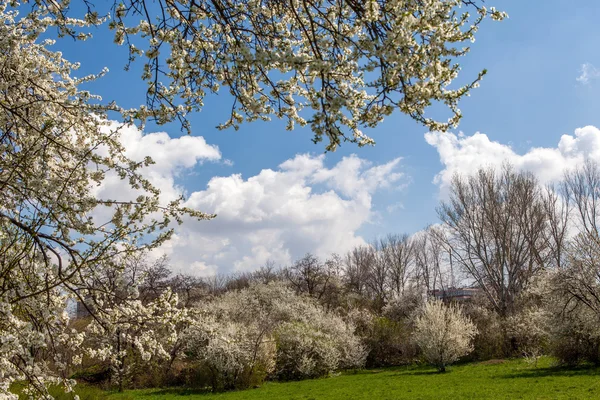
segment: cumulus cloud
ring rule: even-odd
[[[434,179],[434,183],[439,184],[443,192],[450,182],[454,173],[469,174],[484,166],[500,166],[505,162],[511,163],[515,168],[532,172],[543,183],[548,183],[559,180],[563,177],[564,171],[572,168],[589,158],[600,160],[600,129],[593,126],[587,126],[575,130],[574,135],[563,135],[556,146],[551,148],[535,147],[523,154],[518,154],[509,146],[489,139],[487,135],[480,133],[476,133],[471,136],[457,135],[450,133],[432,132],[425,134],[425,141],[437,149],[444,168]]]
[[[156,162],[142,170],[142,174],[161,190],[161,198],[165,202],[178,198],[184,192],[187,196],[186,206],[218,215],[216,219],[209,221],[188,220],[182,225],[176,227],[173,239],[154,251],[154,256],[168,255],[175,271],[204,276],[230,272],[255,270],[269,260],[285,266],[309,251],[324,258],[334,252],[342,253],[365,241],[356,233],[361,226],[374,220],[377,214],[373,211],[372,196],[378,189],[403,188],[408,179],[399,171],[401,159],[397,158],[387,163],[375,165],[354,155],[344,158],[331,167],[326,167],[324,155],[317,156],[306,154],[298,155],[282,163],[274,169],[264,169],[254,176],[247,177],[237,174],[211,178],[204,190],[189,193],[177,182],[205,162],[219,162],[232,167],[233,162],[223,158],[217,146],[207,144],[203,137],[196,136],[170,137],[165,132],[145,133],[133,126],[122,126],[115,123],[110,128],[119,128],[121,142],[129,158],[138,162],[149,156]],[[116,175],[108,175],[101,185],[94,189],[96,196],[103,198],[133,199],[139,194]],[[109,210],[100,211],[94,217],[101,221],[110,217]]]
[[[125,156],[134,161],[141,162],[148,156],[155,162],[139,171],[156,188],[160,190],[161,201],[165,204],[179,198],[187,191],[177,183],[179,177],[205,162],[217,162],[221,160],[221,154],[218,146],[208,144],[202,136],[184,136],[177,138],[171,138],[166,132],[144,133],[134,125],[125,125],[114,121],[104,128],[106,133],[118,134],[118,140],[122,144]],[[125,201],[131,201],[141,194],[140,190],[133,188],[114,171],[109,171],[100,185],[92,188],[91,193],[98,198]],[[112,209],[100,207],[95,209],[91,216],[97,224],[107,223],[112,217]],[[107,155],[108,149],[100,146],[96,151],[101,155]]]
[[[125,155],[133,161],[142,162],[148,155],[155,163],[144,168],[143,175],[156,187],[161,191],[162,198],[165,202],[174,200],[180,196],[184,189],[176,184],[176,179],[180,174],[205,162],[212,162],[221,160],[221,154],[219,148],[214,145],[207,144],[204,138],[200,136],[184,136],[177,138],[171,138],[166,132],[144,133],[133,125],[123,125],[113,122],[106,130],[117,130],[119,134],[119,139],[125,150]],[[138,194],[114,173],[107,176],[102,185],[95,189],[95,195],[100,198],[121,199],[133,199]]]
[[[590,63],[585,63],[581,65],[580,71],[580,75],[575,79],[579,82],[585,85],[589,83],[593,80],[600,78],[600,69],[596,67]]]
[[[404,177],[398,170],[401,159],[396,159],[381,165],[374,165],[356,156],[345,157],[331,168],[325,167],[325,157],[303,154],[287,160],[274,169],[265,169],[256,175],[244,179],[241,174],[211,178],[205,190],[191,193],[185,205],[207,212],[216,213],[218,218],[210,221],[197,222],[189,221],[179,228],[176,237],[159,251],[169,256],[176,268],[192,274],[207,275],[217,272],[249,271],[259,267],[269,260],[285,266],[309,251],[324,258],[332,252],[344,252],[365,241],[355,232],[372,217],[372,196],[375,191],[400,185]]]

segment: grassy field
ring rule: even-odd
[[[600,398],[600,368],[584,368],[568,369],[552,367],[552,360],[544,359],[539,362],[537,368],[519,360],[476,363],[451,367],[447,373],[439,374],[429,367],[410,367],[363,371],[322,379],[283,383],[268,383],[259,388],[242,391],[217,394],[203,393],[180,389],[161,389],[128,391],[121,394],[115,393],[107,394],[91,388],[80,387],[80,399],[133,400],[152,399],[209,400],[227,400],[280,399],[290,400],[345,399],[351,400],[384,399],[591,399]]]

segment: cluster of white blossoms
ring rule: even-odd
[[[87,356],[100,361],[108,361],[117,385],[121,391],[138,363],[147,363],[153,359],[168,360],[171,356],[173,348],[179,339],[180,332],[179,327],[189,321],[187,309],[178,307],[178,296],[167,289],[155,299],[146,304],[136,298],[118,302],[110,301],[111,304],[102,308],[85,330],[87,341],[84,351]],[[95,304],[104,304],[101,300]]]
[[[117,43],[128,41],[132,55],[141,54],[133,35],[149,38],[143,77],[149,84],[148,93],[151,106],[162,102],[184,106],[161,110],[160,120],[168,120],[182,113],[201,109],[206,93],[217,93],[222,86],[234,97],[231,116],[220,128],[237,127],[243,121],[268,120],[273,116],[287,120],[289,129],[310,124],[316,142],[328,138],[327,150],[334,150],[344,139],[363,145],[374,142],[361,131],[364,127],[374,127],[396,109],[423,123],[432,131],[445,130],[457,124],[461,116],[457,101],[477,85],[485,70],[469,83],[451,90],[448,85],[458,76],[460,68],[456,60],[470,50],[461,44],[473,41],[479,24],[488,15],[495,19],[503,19],[505,14],[470,1],[411,0],[329,1],[290,0],[284,1],[261,0],[184,2],[160,2],[167,16],[131,24],[127,17],[136,12],[152,10],[142,1],[132,1],[118,6],[115,19],[111,23]],[[445,104],[451,112],[451,118],[441,122],[424,116],[426,110],[433,102]]]
[[[196,366],[207,367],[212,372],[211,381],[214,390],[240,388],[247,387],[253,382],[260,383],[265,377],[273,371],[274,365],[275,343],[271,337],[262,335],[253,326],[230,320],[223,320],[210,314],[206,314],[196,320],[183,335],[187,360],[192,361]]]
[[[88,12],[78,20],[70,18],[69,0],[35,2],[36,17],[58,26],[67,34],[76,38],[86,38],[90,34],[81,30],[82,25],[107,23],[114,32],[114,43],[129,46],[129,65],[136,59],[143,59],[142,79],[147,82],[147,105],[124,112],[132,120],[155,119],[159,124],[178,119],[189,129],[185,117],[187,113],[202,109],[207,94],[216,93],[223,87],[233,98],[230,118],[219,127],[238,127],[242,121],[268,120],[274,116],[287,120],[289,129],[310,124],[315,142],[328,138],[327,150],[334,150],[345,139],[363,145],[374,142],[361,131],[366,127],[373,127],[397,109],[424,124],[432,131],[444,131],[456,125],[461,117],[458,101],[479,83],[485,70],[460,87],[449,88],[460,72],[459,58],[467,54],[481,22],[488,16],[497,21],[506,18],[505,13],[483,5],[483,1],[451,0],[373,0],[366,1],[294,0],[157,1],[129,0],[107,5],[88,1]],[[451,115],[445,122],[426,117],[427,107],[435,103],[446,105]]]
[[[335,314],[326,312],[313,298],[298,295],[281,283],[255,284],[246,289],[228,292],[202,307],[202,315],[188,331],[185,341],[188,357],[207,366],[215,374],[214,380],[226,388],[247,386],[251,382],[259,382],[269,376],[276,376],[284,379],[323,376],[339,369],[358,368],[364,365],[366,353],[358,337],[354,335],[354,327]]]
[[[57,289],[46,290],[44,278],[51,275],[45,271],[45,266],[42,260],[16,260],[12,257],[16,255],[12,251],[2,254],[2,265],[1,272],[5,274],[0,299],[0,398],[17,399],[16,395],[9,390],[12,383],[16,381],[30,382],[29,386],[23,388],[22,393],[34,397],[49,398],[47,390],[49,385],[61,386],[69,393],[76,381],[69,379],[69,368],[81,362],[79,350],[85,335],[69,326],[69,318],[66,309],[69,296]],[[24,258],[26,246],[19,246],[20,253],[17,257]],[[6,250],[5,243],[0,243],[0,251]],[[13,263],[6,266],[6,262]]]
[[[477,332],[477,328],[469,318],[464,315],[458,305],[453,303],[447,305],[440,301],[435,300],[426,302],[415,322],[414,337],[425,359],[441,371],[445,371],[446,366],[456,361],[461,357],[470,353],[473,349],[473,340]]]

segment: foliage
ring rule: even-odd
[[[465,305],[463,311],[477,327],[478,333],[474,339],[474,351],[469,357],[476,360],[485,360],[502,358],[507,353],[506,346],[506,323],[489,305],[485,299],[479,298]]]
[[[411,339],[412,330],[410,324],[405,320],[395,320],[385,317],[378,317],[367,312],[360,312],[354,311],[349,316],[357,327],[357,333],[368,352],[366,363],[367,368],[401,365],[409,364],[416,360],[417,351],[416,347]]]
[[[409,364],[416,360],[417,350],[412,338],[413,325],[411,318],[415,311],[422,305],[423,297],[416,292],[408,289],[404,295],[395,297],[385,305],[382,311],[383,315],[379,315],[367,309],[361,308],[354,308],[349,311],[347,317],[356,328],[356,333],[361,339],[368,352],[366,363],[366,367],[376,367]]]
[[[573,366],[586,362],[591,362],[597,365],[600,363],[600,338],[598,334],[598,323],[597,316],[590,313],[589,310],[579,308],[577,309],[572,309],[566,314],[558,313],[551,319],[550,344],[552,353],[562,364]]]
[[[475,325],[465,316],[457,305],[452,303],[447,305],[440,301],[429,301],[424,306],[420,315],[416,317],[414,334],[415,340],[421,350],[426,361],[437,367],[440,372],[444,372],[447,365],[456,361],[461,357],[470,353],[473,349],[472,341],[477,333]]]

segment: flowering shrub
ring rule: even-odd
[[[209,384],[213,390],[243,388],[262,383],[266,377],[274,369],[275,343],[270,337],[264,336],[260,339],[252,326],[248,326],[242,323],[218,319],[213,315],[209,315],[195,322],[185,333],[185,351],[188,359],[196,364],[207,376],[207,382],[192,382],[197,385]]]
[[[425,304],[415,322],[415,328],[414,337],[422,352],[425,360],[438,368],[439,372],[444,372],[447,365],[453,363],[461,357],[470,353],[473,349],[472,341],[477,332],[475,325],[463,314],[456,304],[445,305],[443,302],[435,300]]]
[[[354,328],[336,315],[325,311],[314,299],[296,294],[281,283],[254,284],[246,289],[226,293],[203,307],[195,323],[187,332],[187,352],[189,359],[199,362],[199,367],[207,370],[210,377],[208,384],[215,389],[247,386],[251,384],[258,384],[269,375],[282,379],[294,379],[326,375],[335,370],[346,368],[357,368],[362,366],[366,355],[359,339],[354,334]]]
[[[132,378],[134,374],[139,372],[141,366],[149,367],[151,361],[160,360],[169,360],[172,354],[171,350],[179,338],[178,325],[188,320],[187,310],[177,307],[178,300],[176,295],[167,290],[156,299],[144,305],[140,300],[128,300],[105,307],[101,313],[97,313],[85,330],[88,340],[85,347],[85,352],[88,357],[101,361],[107,361],[111,367],[113,379],[121,391]]]

